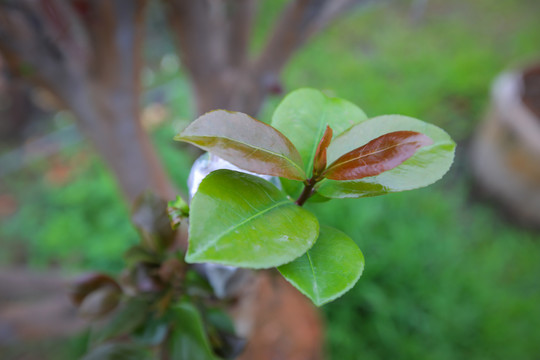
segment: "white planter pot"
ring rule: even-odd
[[[540,106],[540,96],[536,99],[537,93],[528,91],[532,82],[540,81],[539,66],[520,72],[510,72],[504,73],[497,78],[492,87],[492,101],[488,112],[484,120],[479,127],[473,141],[471,159],[474,174],[483,190],[502,204],[520,221],[536,226],[540,226],[540,117],[528,106],[523,103],[524,98]],[[538,89],[540,84],[536,84],[534,88]]]

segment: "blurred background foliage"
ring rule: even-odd
[[[285,91],[307,86],[318,88],[358,104],[370,116],[397,113],[416,117],[444,128],[458,143],[457,161],[443,181],[426,189],[354,201],[346,200],[310,205],[324,223],[337,227],[356,240],[366,256],[366,268],[360,281],[348,295],[322,308],[327,323],[327,349],[330,359],[535,359],[540,353],[540,233],[519,228],[488,203],[478,201],[468,167],[467,145],[488,104],[490,82],[501,70],[528,63],[540,54],[539,2],[533,0],[467,1],[422,0],[396,2],[391,5],[373,5],[344,17],[304,47],[287,67],[283,80]],[[53,155],[36,159],[0,179],[3,209],[0,213],[0,265],[24,264],[33,268],[58,267],[71,274],[87,269],[115,272],[123,268],[122,252],[138,240],[113,179],[87,143],[74,140]],[[146,92],[143,119],[172,178],[184,193],[192,156],[187,147],[172,141],[173,135],[195,117],[188,85],[158,8],[150,8],[145,45],[147,64],[143,76]],[[263,34],[285,1],[264,1],[256,23],[255,50],[264,41]],[[70,116],[61,112],[39,126],[35,136],[70,128],[67,136],[77,136]],[[260,118],[267,121],[281,97],[269,99]],[[0,157],[14,150],[2,147]]]

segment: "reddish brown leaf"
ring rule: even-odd
[[[110,285],[105,285],[88,294],[79,306],[79,314],[87,318],[95,319],[107,314],[116,308],[119,303],[121,295],[121,291],[117,287]]]
[[[327,125],[326,129],[317,147],[316,152],[314,157],[313,172],[313,176],[316,178],[323,173],[326,168],[327,162],[327,149],[332,139],[333,133],[332,129]]]
[[[334,180],[354,180],[377,175],[381,173],[395,168],[415,154],[416,150],[424,146],[431,145],[433,142],[428,136],[414,131],[398,131],[383,135],[356,149],[342,156],[332,163],[324,174],[324,177]]]
[[[72,300],[75,305],[80,305],[87,296],[88,295],[98,289],[105,287],[112,287],[121,292],[121,289],[117,282],[109,276],[102,274],[94,273],[84,275],[75,281],[72,286],[70,295]]]
[[[277,176],[295,180],[305,180],[302,159],[298,151],[290,141],[276,129],[245,114],[237,112],[231,112],[223,110],[216,110],[203,115],[188,126],[185,130],[175,137],[175,140],[188,142],[214,154],[245,170],[261,174]]]

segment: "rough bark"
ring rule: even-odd
[[[31,81],[42,85],[58,98],[61,103],[75,114],[79,124],[98,152],[114,173],[125,196],[131,203],[143,190],[152,189],[165,198],[174,197],[174,191],[140,122],[140,85],[141,49],[145,0],[94,0],[22,0],[0,2],[0,49],[14,70]]]

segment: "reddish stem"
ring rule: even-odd
[[[314,193],[314,187],[317,181],[313,178],[312,178],[306,181],[303,191],[299,197],[296,201],[297,206],[302,206]]]

